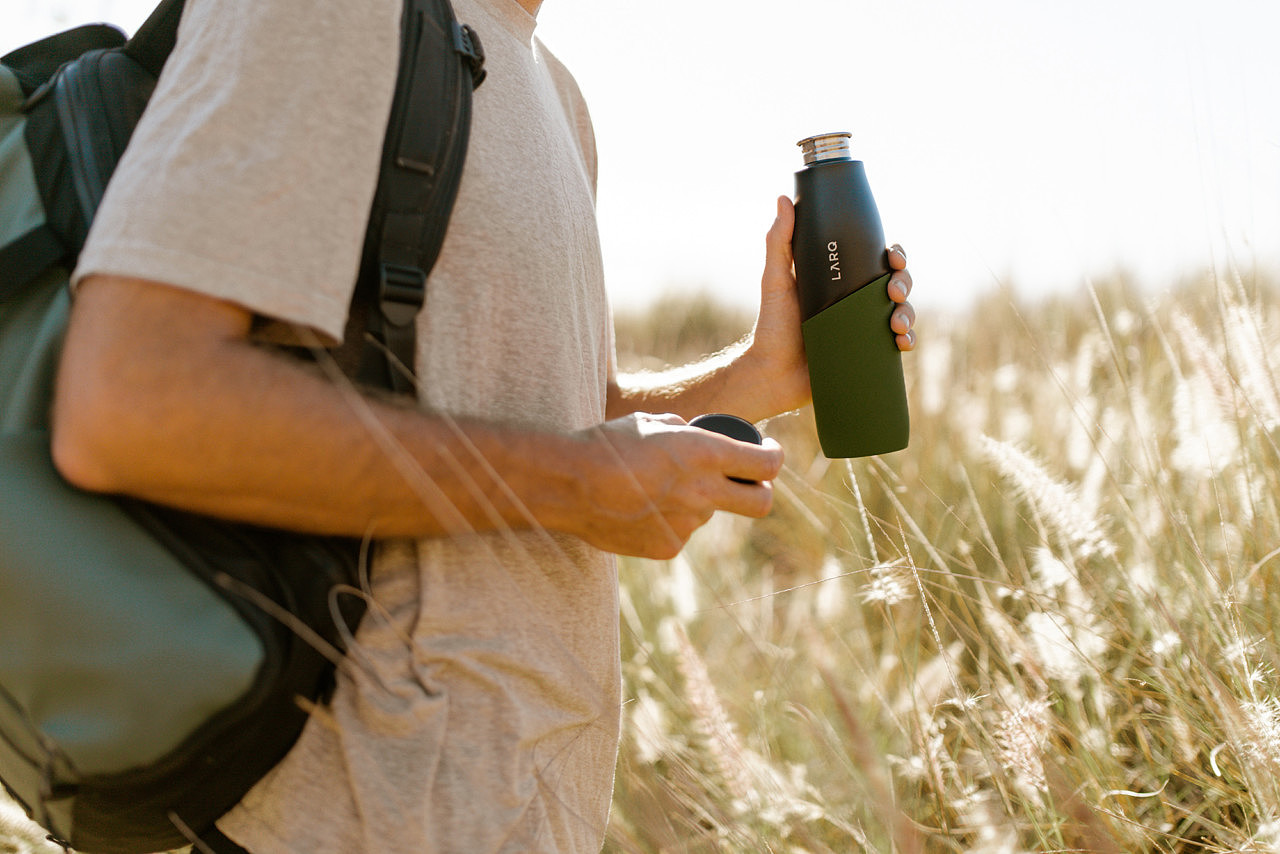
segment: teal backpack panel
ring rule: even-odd
[[[127,772],[179,752],[204,723],[250,697],[265,674],[267,652],[256,630],[226,596],[217,593],[118,504],[71,488],[55,471],[49,452],[48,407],[69,310],[68,271],[56,265],[0,303],[0,492],[0,707],[0,767],[8,789],[53,831],[72,838],[76,786],[97,776]],[[12,72],[0,65],[0,245],[11,243],[46,222],[25,137],[24,95]]]
[[[44,223],[44,213],[24,135],[25,115],[20,111],[25,97],[15,74],[0,65],[0,245],[8,244]]]
[[[255,631],[226,599],[215,594],[115,504],[77,492],[60,478],[50,460],[47,408],[68,314],[67,270],[54,267],[0,305],[0,450],[0,535],[4,595],[0,599],[0,682],[8,701],[0,705],[0,734],[22,754],[37,757],[56,745],[52,767],[33,766],[24,792],[19,781],[9,781],[23,802],[38,803],[42,792],[84,777],[153,762],[176,749],[200,724],[252,689],[266,653]],[[0,246],[46,223],[25,135],[24,94],[14,73],[0,66]]]
[[[0,503],[8,508],[0,517],[0,537],[4,538],[5,597],[0,602],[0,679],[12,701],[0,706],[0,731],[19,742],[56,744],[58,755],[79,779],[155,762],[178,748],[198,726],[251,691],[266,653],[255,632],[227,600],[216,595],[117,506],[69,488],[49,463],[47,434],[35,431],[0,436]]]
[[[79,776],[101,774],[156,761],[179,746],[200,724],[251,691],[266,653],[254,630],[226,599],[218,595],[115,503],[74,490],[56,473],[49,455],[49,435],[41,421],[67,315],[66,273],[55,268],[0,310],[0,338],[5,348],[27,352],[26,362],[0,398],[5,420],[0,436],[0,528],[4,596],[0,598],[0,682],[12,701],[0,706],[0,734],[19,743],[56,745],[59,758]],[[37,792],[18,793],[25,801]]]

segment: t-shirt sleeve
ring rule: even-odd
[[[539,41],[537,45],[541,56],[545,62],[555,86],[566,118],[571,124],[594,195],[598,188],[598,157],[593,125],[586,101],[576,81],[569,70]]]
[[[399,2],[296,3],[285,0],[188,0],[176,47],[111,182],[72,281],[90,274],[112,274],[154,280],[236,303],[263,317],[309,327],[331,342],[341,339],[359,261],[397,69]]]

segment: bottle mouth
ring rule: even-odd
[[[796,143],[802,150],[806,166],[818,163],[836,160],[851,160],[850,141],[852,134],[848,132],[837,132],[811,136]]]

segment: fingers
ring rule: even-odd
[[[906,268],[907,261],[905,252],[899,244],[895,244],[887,250],[888,263],[894,272],[887,287],[890,299],[898,303],[905,303],[910,294],[913,283],[911,275]]]
[[[743,517],[759,519],[768,516],[772,508],[773,488],[771,481],[747,483],[731,480],[725,480],[732,492],[721,499],[720,509]]]
[[[889,296],[892,301],[901,304],[906,303],[911,291],[913,284],[912,278],[910,272],[902,271],[893,274],[887,287]]]
[[[573,489],[567,510],[552,521],[560,530],[576,535],[595,546],[615,553],[662,559],[673,557],[698,528],[720,510],[754,518],[766,516],[772,507],[772,480],[781,471],[783,456],[780,444],[768,438],[760,444],[739,441],[701,428],[688,426],[680,416],[637,413],[583,431],[586,476],[579,479],[586,487]],[[734,482],[734,477],[755,483]]]
[[[896,307],[890,319],[890,326],[895,335],[895,341],[899,351],[908,352],[915,348],[917,337],[913,328],[916,318],[915,310],[910,303],[904,303]]]
[[[892,269],[897,270],[905,270],[907,263],[905,250],[900,245],[895,243],[887,250],[888,260]]]
[[[916,334],[913,329],[916,319],[915,309],[907,301],[913,286],[913,282],[910,272],[906,270],[907,260],[905,251],[899,244],[895,244],[887,250],[887,259],[893,273],[887,286],[887,292],[890,299],[898,305],[890,318],[890,326],[895,335],[895,340],[899,350],[905,352],[913,350],[916,343]]]
[[[725,438],[717,443],[720,448],[718,467],[724,476],[716,481],[712,492],[707,496],[718,509],[752,518],[761,518],[768,515],[772,507],[772,480],[778,476],[783,462],[782,448],[775,440],[766,438],[760,446]]]
[[[732,456],[726,459],[722,467],[726,477],[741,483],[754,484],[770,481],[776,477],[781,470],[783,459],[782,447],[774,440],[766,438],[760,446],[733,440]],[[744,455],[743,449],[748,450]]]
[[[896,307],[893,312],[890,319],[890,326],[894,333],[900,335],[906,335],[912,331],[916,318],[916,314],[913,306],[909,303],[905,303]]]
[[[889,265],[894,272],[889,284],[889,292],[890,298],[899,303],[905,302],[911,292],[912,280],[910,273],[906,269],[907,262],[905,250],[898,244],[894,244],[887,251],[887,257]]]
[[[644,529],[635,531],[637,551],[625,552],[660,559],[674,558],[694,533],[719,510],[751,518],[763,518],[772,510],[773,492],[771,481],[782,468],[782,450],[776,441],[766,438],[761,446],[695,428],[668,434],[678,445],[667,448],[673,459],[679,457],[680,476],[662,485],[650,481],[646,496],[650,509]]]

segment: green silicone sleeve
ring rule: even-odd
[[[901,355],[889,324],[895,305],[887,296],[887,273],[802,323],[802,333],[808,361],[816,423],[823,453],[831,459],[873,456],[906,448],[909,438],[909,417]]]

